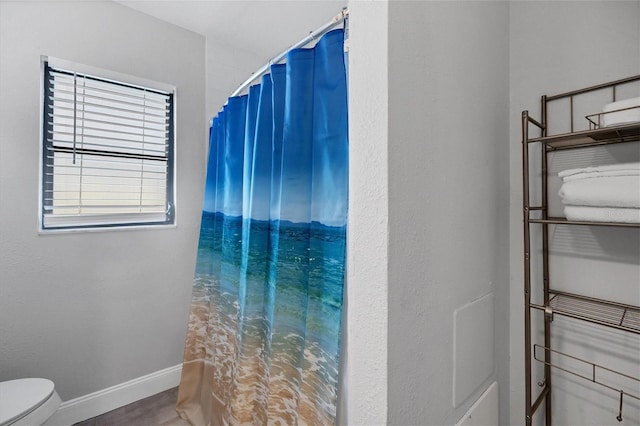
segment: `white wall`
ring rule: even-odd
[[[520,115],[522,110],[529,110],[534,118],[540,118],[540,95],[550,95],[639,74],[640,70],[640,2],[599,1],[595,2],[512,2],[510,9],[510,166],[511,197],[510,218],[511,312],[510,319],[511,351],[511,424],[524,424],[524,354],[523,325],[522,197]],[[552,286],[639,305],[640,301],[638,286],[640,279],[640,232],[636,230],[616,230],[601,228],[557,227],[551,230],[551,249],[554,254],[550,266]],[[640,376],[640,368],[637,364],[640,342],[637,336],[585,325],[556,317],[552,328],[555,335],[562,338],[553,340],[554,346],[575,355]],[[617,424],[617,395],[577,379],[566,379],[554,372],[553,411],[555,424]],[[552,159],[550,164],[551,174],[565,168],[617,161],[639,161],[640,149],[636,144],[622,147],[591,149],[579,154],[566,153]],[[624,424],[640,424],[640,408],[629,397],[625,401]],[[600,102],[579,106],[589,113],[598,112],[603,107]],[[539,259],[533,276],[540,277]],[[556,202],[555,191],[550,195]],[[541,380],[538,374],[533,381]]]
[[[54,381],[64,401],[181,363],[195,259],[204,177],[207,127],[204,112],[205,62],[203,37],[114,3],[113,2],[0,2],[0,195],[3,208],[0,212],[0,380],[32,376],[48,377]],[[177,86],[177,228],[167,229],[69,233],[50,235],[38,235],[39,124],[40,104],[40,55],[48,55],[114,71],[171,84]]]
[[[356,1],[349,4],[350,13],[349,28],[349,141],[350,145],[349,180],[349,210],[347,264],[346,326],[343,325],[343,386],[341,390],[340,425],[381,425],[387,422],[388,377],[391,372],[387,369],[388,339],[388,267],[389,187],[388,87],[389,81],[387,32],[388,24],[388,1]]]
[[[508,238],[506,225],[508,205],[508,2],[389,2],[389,169],[388,360],[388,423],[393,424],[455,424],[493,380],[506,380],[508,281]],[[454,328],[454,311],[486,295],[493,296],[495,311],[487,313],[496,323],[481,324],[482,318],[472,317],[463,328]],[[454,407],[453,395],[453,369],[472,371],[475,356],[490,359],[477,381]],[[491,342],[491,332],[474,348],[475,354],[454,352],[454,333],[472,333],[474,318],[479,328],[493,332],[495,344]],[[508,398],[500,403],[508,407]]]
[[[209,119],[215,117],[233,91],[270,59],[264,55],[260,55],[234,47],[223,41],[213,38],[207,38],[206,49],[206,115]],[[282,49],[287,48],[283,45]]]

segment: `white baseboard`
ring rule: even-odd
[[[58,409],[45,425],[68,426],[80,422],[142,399],[175,387],[179,384],[183,364],[179,364],[108,388],[61,403]]]

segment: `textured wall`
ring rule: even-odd
[[[372,425],[385,424],[387,420],[387,348],[388,226],[388,112],[388,61],[387,41],[388,5],[386,1],[356,1],[350,3],[349,101],[350,177],[348,240],[347,320],[344,340],[345,368],[344,373],[343,400],[341,424],[358,425]]]
[[[505,295],[508,291],[507,234],[506,223],[508,204],[508,2],[390,2],[389,19],[389,353],[389,424],[455,424],[492,381],[503,376],[508,347]],[[456,408],[452,402],[454,310],[492,292],[495,298],[495,361],[493,374]]]
[[[0,211],[0,380],[34,376],[53,379],[64,401],[181,363],[194,265],[204,177],[207,127],[204,112],[205,41],[202,37],[112,2],[1,2],[0,7],[0,195],[3,207]],[[166,229],[69,233],[38,235],[38,200],[40,116],[40,55],[47,55],[175,85],[177,89],[177,227]]]

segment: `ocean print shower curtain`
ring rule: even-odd
[[[295,424],[328,425],[335,422],[338,380],[346,236],[348,163],[346,75],[343,50],[343,30],[333,30],[322,37],[313,49],[294,49],[287,55],[286,64],[273,65],[260,84],[250,88],[248,95],[231,98],[212,123],[205,194],[193,294],[177,408],[182,417],[197,425],[250,424]]]

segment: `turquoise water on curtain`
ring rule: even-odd
[[[309,224],[297,224],[279,220],[278,293],[282,298],[275,300],[277,315],[273,318],[274,326],[289,330],[319,343],[323,349],[330,353],[337,353],[339,348],[346,240],[346,227],[329,227],[316,222]],[[209,303],[212,293],[228,296],[222,299],[229,305],[219,307],[227,311],[236,311],[240,286],[241,262],[222,262],[221,239],[216,237],[225,225],[228,235],[239,238],[242,234],[242,217],[226,217],[221,213],[203,212],[196,271],[196,284],[203,289],[200,301]],[[254,280],[258,284],[250,287],[254,290],[246,296],[244,310],[262,315],[261,320],[270,321],[269,313],[264,306],[265,299],[264,274],[272,260],[261,251],[248,250],[252,267],[246,271],[247,280]],[[275,226],[275,222],[251,221],[251,240],[267,241]],[[242,243],[228,244],[233,250],[234,259],[242,259]],[[218,278],[219,268],[226,269],[223,280]],[[307,314],[303,307],[314,314],[304,321]]]

